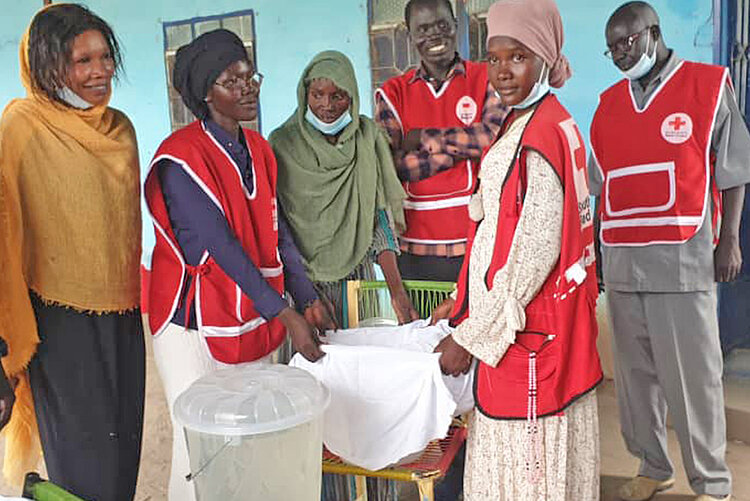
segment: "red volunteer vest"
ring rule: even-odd
[[[479,362],[475,376],[475,397],[478,409],[489,417],[497,419],[530,419],[559,413],[576,399],[596,386],[602,377],[596,342],[598,331],[595,314],[595,306],[598,290],[596,282],[592,219],[587,181],[584,144],[577,126],[569,114],[553,95],[548,95],[537,107],[523,134],[518,152],[502,190],[493,259],[485,276],[486,286],[491,289],[495,274],[505,265],[522,210],[526,189],[525,157],[531,149],[543,155],[556,170],[564,189],[564,199],[561,254],[558,262],[535,297],[525,308],[526,321],[524,330],[516,334],[516,342],[510,346],[496,367]],[[451,323],[456,326],[469,316],[468,271],[469,259],[465,259],[459,278],[457,299]],[[478,224],[473,223],[469,237],[469,255]]]
[[[628,80],[622,80],[602,93],[591,127],[592,149],[600,167],[603,181],[599,211],[601,219],[601,239],[604,244],[614,246],[643,246],[653,244],[678,244],[686,242],[698,232],[707,214],[707,193],[710,189],[716,207],[714,224],[721,213],[719,194],[713,182],[713,163],[710,146],[718,104],[728,78],[728,71],[722,67],[683,61],[664,81],[641,111],[637,109]]]
[[[480,121],[488,83],[486,65],[465,61],[466,74],[454,75],[438,92],[422,78],[412,82],[416,70],[412,70],[401,76],[389,79],[375,92],[383,97],[400,122],[404,135],[414,128],[429,128],[464,127]],[[400,237],[403,241],[430,244],[445,244],[465,242],[469,223],[468,210],[468,200],[475,187],[478,165],[467,160],[454,163],[453,167],[421,181],[403,183],[408,198],[403,202],[407,229]]]
[[[199,266],[189,266],[185,262],[171,226],[155,166],[161,159],[169,159],[181,165],[222,211],[230,227],[247,254],[271,286],[280,294],[283,290],[283,267],[278,254],[278,233],[276,207],[276,162],[269,144],[255,131],[243,130],[252,158],[254,189],[250,194],[246,189],[237,166],[200,122],[196,121],[168,137],[160,146],[153,159],[145,184],[146,201],[155,226],[156,244],[153,252],[149,304],[149,322],[153,334],[158,336],[171,320],[182,296],[187,275],[194,277],[186,300],[194,303],[199,330],[205,338],[213,358],[223,363],[240,363],[258,359],[270,353],[280,345],[286,332],[278,318],[267,321],[254,309],[252,301],[206,252]]]

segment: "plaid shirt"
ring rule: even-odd
[[[508,112],[488,82],[486,96],[482,108],[481,121],[466,127],[438,128],[427,128],[422,130],[419,149],[406,152],[400,150],[404,133],[393,110],[378,93],[375,98],[375,120],[386,132],[394,154],[394,160],[399,178],[403,181],[418,181],[432,176],[452,167],[456,161],[467,159],[479,160],[484,149],[490,146],[496,137]],[[465,255],[466,243],[428,245],[401,241],[400,246],[402,251],[418,255],[427,255],[452,257]],[[465,74],[466,68],[464,62],[458,56],[442,85],[448,85],[452,77],[459,74]],[[422,79],[430,85],[436,86],[437,82],[429,76],[423,66],[419,66],[409,83]]]

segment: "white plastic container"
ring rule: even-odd
[[[191,474],[198,501],[319,501],[321,488],[322,414],[328,405],[330,398],[328,390],[305,371],[287,366],[258,363],[223,369],[203,377],[190,386],[174,403],[175,418],[184,426],[190,458]]]

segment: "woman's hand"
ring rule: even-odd
[[[0,431],[7,424],[10,419],[13,406],[15,401],[14,386],[6,375],[1,364],[0,367]]]
[[[316,332],[317,328],[312,326],[306,321],[304,317],[288,306],[282,310],[278,317],[287,329],[291,338],[293,348],[304,356],[309,362],[314,362],[323,357],[325,354],[320,347],[321,342]]]
[[[389,249],[381,252],[377,257],[377,261],[383,272],[391,298],[391,303],[397,317],[399,324],[407,323],[418,319],[419,315],[414,308],[405,290],[398,267],[396,256],[396,251]]]
[[[413,306],[411,301],[403,288],[401,290],[391,297],[391,303],[396,314],[399,324],[405,324],[419,319],[419,315]]]
[[[439,305],[432,311],[431,318],[431,325],[435,325],[438,321],[449,318],[455,304],[455,300],[449,296]]]
[[[435,353],[441,353],[439,361],[442,373],[456,377],[469,372],[471,366],[472,358],[471,354],[454,340],[452,335],[448,335],[438,344],[434,350]]]
[[[336,330],[338,327],[333,317],[333,308],[327,299],[316,299],[307,307],[303,313],[306,321],[313,326],[316,327],[322,331],[329,330]]]

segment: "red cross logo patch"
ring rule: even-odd
[[[456,107],[456,115],[459,120],[467,126],[471,124],[474,120],[476,118],[478,109],[477,104],[470,96],[465,95],[458,100]]]
[[[668,142],[674,144],[682,144],[692,137],[693,125],[692,119],[685,113],[679,112],[668,115],[663,121],[661,127],[661,136]]]

